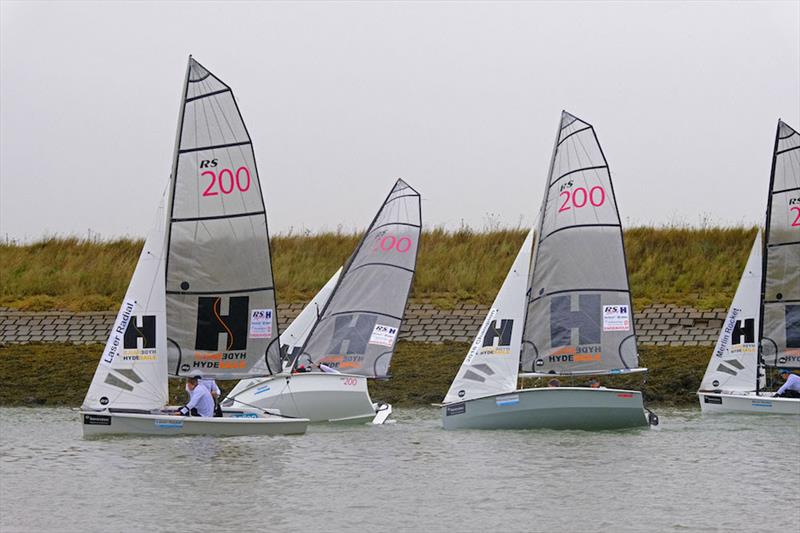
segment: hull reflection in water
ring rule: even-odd
[[[445,405],[440,408],[444,429],[580,429],[591,430],[614,429],[648,426],[648,419],[640,392],[627,390],[562,387],[526,389]]]
[[[146,435],[169,436],[192,435],[231,436],[277,435],[305,434],[309,420],[305,419],[294,419],[265,414],[254,410],[223,410],[223,418],[173,416],[168,414],[100,412],[80,411],[84,437],[104,435]]]

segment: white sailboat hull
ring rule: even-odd
[[[643,403],[641,392],[616,389],[599,389],[568,387],[526,389],[447,404],[440,407],[444,429],[577,429],[590,430],[615,429],[648,426],[648,418]]]
[[[734,413],[777,414],[800,415],[800,398],[788,398],[764,396],[757,395],[753,392],[744,392],[735,394],[727,393],[698,392],[701,409],[702,413]]]
[[[234,410],[224,409],[222,418],[173,416],[168,414],[134,413],[125,413],[102,411],[80,411],[84,437],[103,435],[146,435],[169,436],[193,435],[229,436],[283,435],[305,434],[309,420],[300,418],[287,418],[265,414],[252,410]]]
[[[223,405],[240,408],[245,407],[279,410],[284,415],[306,418],[313,422],[365,422],[374,419],[378,411],[385,408],[385,403],[380,406],[373,403],[369,395],[366,377],[354,375],[312,372],[273,376],[262,380],[233,396],[229,396],[223,401]]]

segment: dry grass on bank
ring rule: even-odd
[[[72,238],[50,238],[28,245],[0,244],[0,305],[30,311],[60,309],[75,311],[114,310],[122,299],[143,243],[137,240],[89,241]],[[701,308],[728,307],[755,235],[754,228],[633,228],[624,232],[632,290],[637,307],[655,302],[695,306]],[[412,296],[445,307],[464,301],[487,304],[493,300],[526,234],[525,230],[501,230],[490,232],[474,232],[468,229],[452,232],[436,229],[423,233]],[[278,297],[283,302],[308,301],[355,249],[361,235],[326,233],[311,236],[279,235],[272,239],[274,267]]]

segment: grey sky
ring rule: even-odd
[[[422,193],[424,224],[456,228],[462,221],[481,229],[489,217],[506,225],[531,225],[537,216],[561,108],[594,125],[610,165],[624,224],[759,223],[762,218],[777,118],[800,128],[800,2],[756,3],[199,3],[2,3],[0,34],[0,232],[13,238],[31,239],[47,234],[145,235],[170,170],[181,86],[189,52],[233,88],[254,143],[272,232],[365,227],[397,176],[405,179]]]

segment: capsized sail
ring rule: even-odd
[[[297,359],[296,364],[323,363],[342,372],[370,377],[386,377],[399,332],[415,269],[421,226],[420,194],[402,180],[398,179],[354,253],[346,265],[332,294]]]
[[[163,408],[168,401],[167,372],[166,320],[164,285],[165,241],[165,203],[163,197],[156,216],[156,223],[148,235],[128,288],[82,406],[83,409],[100,410],[108,408],[149,410]]]
[[[639,365],[621,225],[607,162],[591,125],[566,112],[562,112],[540,215],[524,335],[521,368],[527,372],[564,374],[589,372],[606,373],[633,369]]]
[[[277,311],[265,206],[251,141],[230,87],[190,57],[182,102],[170,196],[168,228],[169,233],[166,269],[166,300],[169,348],[169,372],[174,375],[186,375],[192,372],[215,378],[228,379],[275,373],[281,371]]]
[[[526,238],[477,335],[444,399],[445,403],[461,401],[516,390],[522,334],[527,298],[526,294],[533,241],[533,230]]]
[[[764,259],[763,307],[762,312],[761,342],[762,358],[766,365],[800,369],[800,134],[784,122],[778,121],[766,217],[766,251]]]
[[[759,232],[754,242],[746,265],[700,387],[700,391],[713,391],[740,392],[756,390],[756,381],[758,373],[758,352],[757,333],[760,311],[760,298],[762,266],[762,240]]]

